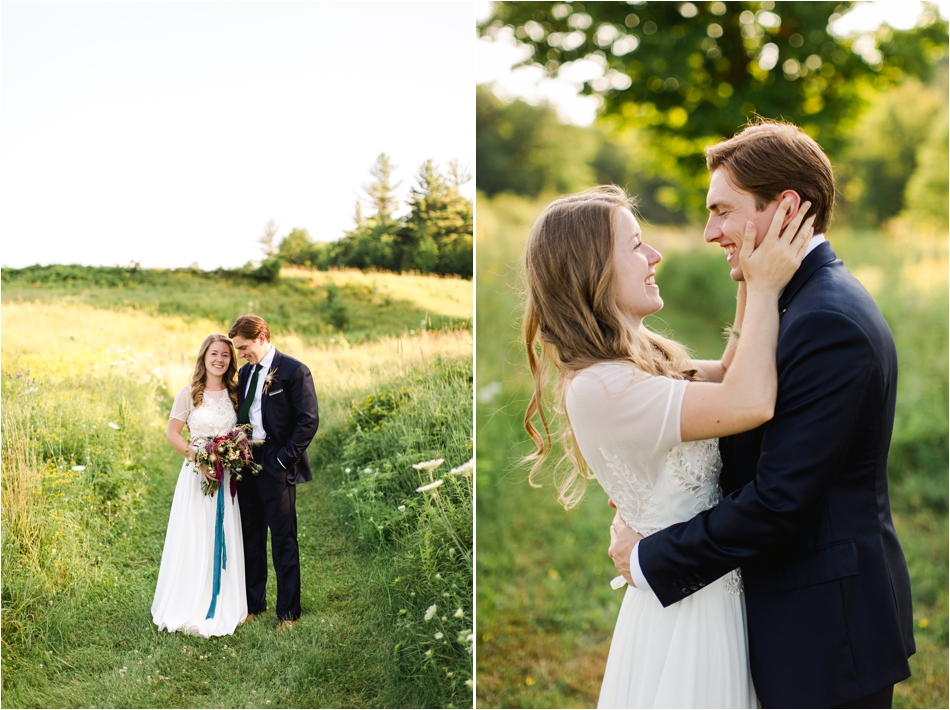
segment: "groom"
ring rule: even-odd
[[[779,383],[774,419],[755,430],[721,439],[723,502],[691,519],[641,539],[617,517],[611,531],[610,556],[629,582],[655,596],[665,608],[740,566],[745,588],[751,670],[756,691],[764,707],[890,708],[894,684],[910,675],[907,658],[915,652],[909,574],[892,522],[887,487],[887,457],[893,424],[897,381],[897,356],[891,333],[871,297],[844,267],[822,234],[831,222],[835,191],[831,164],[816,143],[794,125],[764,121],[707,150],[707,166],[711,173],[705,240],[725,248],[734,281],[743,280],[738,254],[746,221],[753,221],[761,240],[781,199],[792,198],[791,216],[804,200],[812,201],[816,232],[802,265],[779,298],[781,318],[777,355]]]
[[[255,452],[255,461],[263,467],[257,475],[245,475],[238,485],[245,558],[246,589],[249,620],[267,610],[266,594],[267,568],[267,529],[271,531],[272,556],[277,580],[277,629],[288,628],[298,621],[301,614],[300,572],[296,512],[296,485],[312,479],[306,450],[318,428],[318,404],[310,371],[303,363],[279,352],[271,345],[269,325],[257,315],[243,315],[236,320],[228,332],[236,350],[248,362],[239,372],[238,393],[239,405],[238,422],[252,424],[254,439],[263,439],[264,443]]]

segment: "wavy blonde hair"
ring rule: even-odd
[[[207,337],[201,346],[191,381],[191,393],[194,407],[198,408],[202,404],[206,381],[207,370],[205,366],[205,357],[213,342],[222,342],[227,344],[230,352],[230,361],[227,369],[222,378],[230,399],[236,412],[238,408],[237,381],[237,354],[231,339],[222,334],[212,334]]]
[[[591,475],[577,444],[564,404],[568,384],[573,373],[603,361],[623,361],[646,373],[680,379],[695,378],[686,349],[642,325],[637,329],[622,313],[616,299],[613,218],[618,209],[634,211],[634,202],[620,186],[601,186],[583,193],[560,198],[549,205],[535,222],[528,239],[523,266],[526,297],[522,333],[535,388],[524,415],[524,427],[537,449],[524,460],[532,463],[528,482],[538,488],[535,478],[552,449],[551,431],[543,406],[543,393],[553,369],[557,372],[553,411],[564,420],[557,434],[565,453],[554,471],[559,502],[568,510],[579,504]],[[535,416],[540,420],[543,433],[534,426]]]

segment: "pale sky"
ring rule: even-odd
[[[268,220],[275,220],[282,238],[294,227],[306,228],[316,240],[333,241],[353,226],[354,203],[378,154],[386,151],[394,162],[402,196],[407,195],[420,163],[430,158],[442,166],[455,157],[474,171],[473,3],[469,2],[5,2],[0,3],[0,265],[14,267],[41,264],[125,265],[135,261],[146,267],[234,267],[262,257],[259,239]],[[464,189],[473,198],[474,180]]]
[[[476,84],[492,84],[496,94],[505,99],[519,98],[533,104],[547,102],[556,107],[561,120],[583,126],[593,123],[600,104],[599,97],[579,95],[583,82],[603,75],[603,69],[592,61],[580,60],[563,66],[555,78],[546,77],[542,68],[535,66],[512,67],[529,56],[510,34],[495,41],[480,38],[476,44]],[[912,28],[923,11],[923,3],[916,0],[886,0],[860,3],[833,24],[833,31],[842,36],[867,33],[886,23],[896,30]],[[488,0],[475,0],[475,20],[482,21],[490,15],[492,3]],[[950,0],[936,0],[942,18],[947,18]],[[781,13],[781,1],[776,6],[776,12]]]

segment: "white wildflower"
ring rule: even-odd
[[[439,479],[427,485],[420,486],[416,490],[417,493],[426,492],[437,488],[443,485],[444,481],[443,479]]]
[[[474,457],[467,462],[458,467],[454,468],[450,470],[449,475],[465,475],[469,473],[473,470],[474,466]]]
[[[439,640],[443,638],[443,633],[441,632],[436,632],[438,633],[434,634],[434,638],[437,640]]]
[[[119,430],[120,428],[121,427],[117,424],[113,422],[109,422],[108,425],[110,427],[116,430]]]
[[[425,656],[427,657],[431,657],[432,655],[432,649],[430,649],[426,651]]]
[[[473,685],[473,680],[471,679],[469,679],[465,681],[465,685],[469,687],[472,687]]]
[[[372,473],[372,468],[368,467],[367,467],[363,469],[363,473],[365,474],[369,474]]]
[[[406,508],[406,506],[404,505],[401,505],[397,507],[400,512],[405,512]]]
[[[437,606],[438,605],[434,604],[428,608],[425,614],[425,621],[430,621],[434,616],[437,610]]]
[[[444,458],[421,462],[413,465],[412,467],[417,470],[432,470],[438,467],[444,463]]]
[[[80,472],[85,470],[86,467],[81,465],[76,465],[71,468],[72,471]]]
[[[464,613],[462,609],[463,608],[458,608],[454,615],[454,618],[462,618],[464,617]]]
[[[351,468],[345,468],[345,473],[349,473],[351,472]]]

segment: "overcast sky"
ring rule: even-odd
[[[315,239],[331,242],[353,226],[354,202],[380,152],[391,155],[404,196],[424,159],[444,165],[454,157],[474,170],[473,3],[457,2],[6,2],[0,5],[0,265],[14,267],[49,263],[106,265],[139,262],[146,267],[233,267],[261,257],[259,238],[271,218],[283,237],[294,227],[306,228]]]
[[[476,43],[476,83],[492,84],[496,94],[505,99],[520,98],[534,104],[548,102],[555,106],[562,120],[580,125],[588,125],[594,121],[599,104],[599,97],[578,95],[584,81],[603,75],[603,69],[593,62],[581,60],[563,66],[557,78],[548,78],[539,66],[522,66],[512,70],[513,66],[531,55],[510,36],[506,36],[497,41],[481,39]],[[870,32],[885,23],[896,29],[908,29],[914,26],[923,11],[923,3],[918,0],[885,0],[860,3],[834,23],[832,30],[842,36]],[[492,3],[488,0],[475,0],[475,14],[479,22],[490,16]],[[950,0],[935,0],[941,16],[946,19],[950,5]],[[781,13],[781,3],[777,3],[776,12]]]

